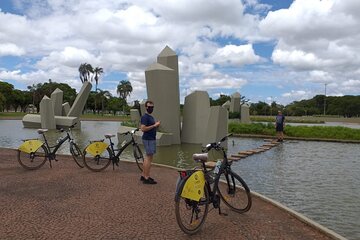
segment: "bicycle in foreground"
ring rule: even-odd
[[[18,161],[22,167],[29,170],[33,170],[37,169],[41,167],[45,164],[46,160],[49,160],[50,166],[52,169],[52,160],[57,161],[56,157],[56,153],[62,144],[68,141],[69,143],[69,149],[72,156],[75,162],[80,168],[84,168],[83,161],[83,156],[82,152],[76,143],[71,135],[71,130],[77,124],[74,124],[67,129],[69,130],[65,130],[66,134],[65,137],[60,137],[57,142],[55,146],[50,146],[46,138],[45,134],[49,129],[37,129],[38,134],[43,135],[44,142],[38,139],[25,139],[23,144],[18,148]],[[64,132],[63,128],[59,129],[58,128],[58,132]]]
[[[124,135],[130,135],[130,140],[124,141],[120,149],[114,149],[114,144],[111,138],[116,136],[113,134],[108,134],[104,135],[106,139],[109,139],[109,144],[105,143],[104,139],[100,140],[90,141],[90,144],[85,148],[84,153],[83,160],[85,165],[89,170],[97,172],[101,171],[105,169],[109,166],[112,161],[113,165],[113,170],[115,165],[119,166],[120,156],[125,149],[130,145],[132,145],[134,158],[139,169],[142,171],[142,166],[144,159],[143,154],[137,142],[135,141],[134,136],[139,129],[135,129],[121,134]]]
[[[221,212],[220,205],[220,199],[232,210],[239,213],[248,212],[252,204],[250,189],[242,178],[237,174],[231,170],[232,161],[228,161],[226,150],[221,145],[231,134],[222,139],[217,143],[208,144],[202,153],[193,155],[194,160],[201,163],[201,167],[190,170],[183,170],[179,171],[180,175],[177,186],[175,198],[175,207],[176,219],[179,226],[186,234],[194,234],[199,231],[205,221],[209,209],[209,205],[212,204],[214,209],[218,209],[220,215],[227,215]],[[205,164],[208,159],[208,152],[212,149],[223,152],[223,159],[218,161],[213,171],[208,169]]]

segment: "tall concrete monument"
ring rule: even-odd
[[[180,104],[179,87],[178,64],[177,54],[167,46],[166,46],[162,52],[158,55],[158,62],[151,65],[146,69],[145,74],[148,98],[154,102],[155,106],[153,114],[156,119],[161,121],[160,132],[172,133],[172,144],[180,144]]]
[[[240,100],[241,96],[240,93],[236,92],[235,93],[231,95],[230,110],[230,112],[240,112],[240,103],[241,105]]]
[[[210,115],[210,101],[208,93],[205,91],[196,91],[185,97],[183,113],[183,120],[181,136],[181,141],[185,143],[189,143],[202,144],[206,141],[207,129],[209,119]]]
[[[162,121],[156,136],[157,145],[164,146],[173,144],[188,143],[205,144],[218,141],[227,134],[228,112],[225,107],[210,107],[210,101],[208,93],[204,91],[196,91],[185,97],[183,120],[181,126],[180,109],[179,74],[178,67],[178,58],[176,54],[170,47],[166,46],[157,57],[157,62],[150,65],[145,71],[145,79],[147,91],[147,99],[152,100],[155,105],[153,114],[156,119]],[[118,133],[118,138],[119,142],[123,142],[123,136],[121,133],[128,131],[130,127],[120,126]],[[133,111],[130,119],[136,122],[138,115],[138,111]],[[140,103],[141,115],[145,114],[145,100]],[[141,131],[135,136],[137,139],[141,138]],[[226,104],[230,108],[231,103]],[[239,112],[240,110],[240,99],[239,101]]]

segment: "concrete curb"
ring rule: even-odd
[[[285,206],[278,202],[258,193],[253,191],[250,191],[252,195],[259,198],[264,201],[269,203],[274,206],[283,210],[293,216],[300,221],[323,233],[329,237],[333,239],[340,240],[346,240],[346,238],[327,228],[319,224],[307,217]],[[170,169],[178,171],[178,170],[182,170],[185,168],[180,168],[166,165],[157,163],[152,163],[153,166],[161,167]],[[123,160],[120,161],[124,162],[133,163],[137,163],[134,161],[121,159]],[[4,149],[15,150],[14,148],[0,147]],[[69,154],[57,154],[59,155],[68,156],[72,156]]]

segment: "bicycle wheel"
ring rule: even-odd
[[[199,231],[205,220],[208,212],[209,199],[209,195],[207,187],[205,185],[204,190],[204,196],[198,201],[191,200],[180,196],[175,200],[175,207],[176,219],[178,224],[182,231],[188,234],[194,234]]]
[[[231,172],[223,172],[220,177],[221,181],[218,182],[217,190],[221,198],[225,203],[229,207],[233,210],[240,213],[247,212],[251,208],[252,202],[251,197],[250,190],[244,180],[239,176],[235,173]]]
[[[44,165],[47,159],[47,151],[45,147],[45,146],[42,145],[36,152],[30,153],[26,153],[22,151],[18,150],[18,161],[22,167],[26,168],[24,169],[33,170],[38,169]]]
[[[73,157],[74,160],[77,165],[81,168],[85,167],[84,166],[83,161],[83,154],[79,147],[78,147],[76,143],[70,143],[70,152]]]
[[[85,151],[84,150],[83,159],[84,164],[89,170],[97,172],[101,171],[108,167],[111,161],[111,156],[112,156],[110,148],[107,148],[106,151],[103,152],[99,155],[94,156],[89,153]]]
[[[139,146],[137,145],[136,144],[133,148],[133,153],[136,163],[138,167],[141,172],[143,171],[143,165],[144,159],[143,154]]]

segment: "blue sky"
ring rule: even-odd
[[[0,81],[9,82],[19,89],[25,89],[29,85],[50,80],[64,82],[79,90],[81,86],[78,71],[79,64],[86,62],[103,68],[105,73],[101,76],[99,87],[116,95],[116,87],[120,80],[127,79],[131,82],[134,90],[128,101],[146,99],[146,90],[144,72],[166,45],[176,51],[179,57],[180,85],[181,103],[185,96],[195,90],[206,90],[213,99],[222,94],[230,95],[238,91],[252,102],[264,101],[268,103],[275,101],[282,104],[287,104],[293,101],[310,98],[318,94],[324,94],[325,82],[327,86],[327,95],[337,96],[350,95],[360,95],[360,12],[360,0],[295,0],[215,0],[211,1],[201,0],[132,1],[94,0],[81,1],[43,0],[0,0]]]

